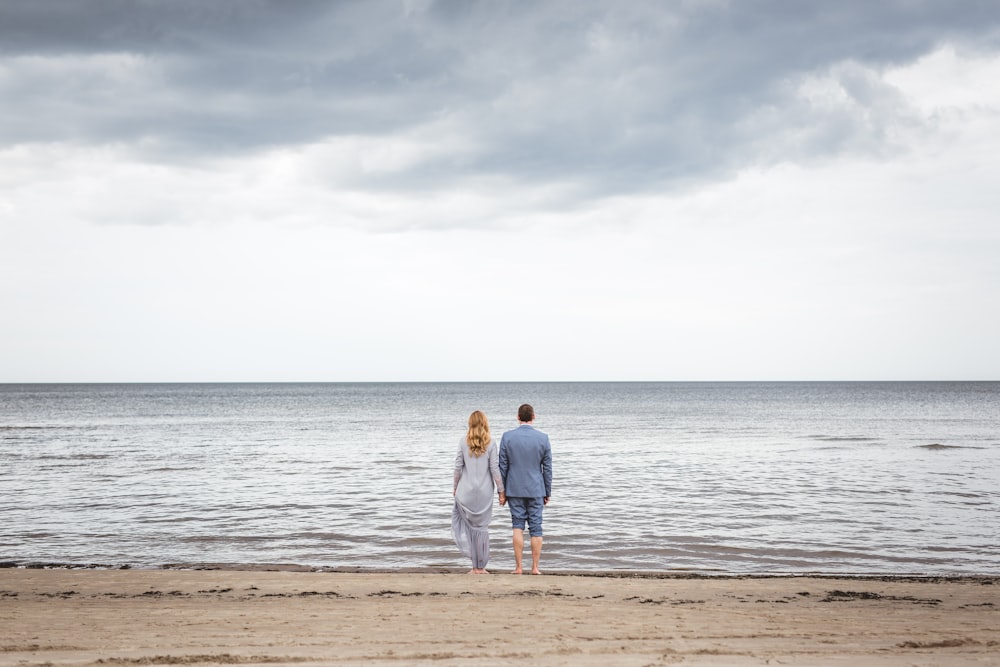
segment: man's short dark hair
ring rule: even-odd
[[[535,415],[533,407],[529,404],[522,404],[518,410],[518,417],[519,421],[524,422],[530,422],[534,420]]]

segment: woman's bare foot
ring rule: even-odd
[[[522,570],[519,568],[512,571],[511,574],[520,575],[522,574]]]
[[[531,573],[533,575],[540,575],[542,574],[539,569],[535,568],[537,569],[533,569]]]

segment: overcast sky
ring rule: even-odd
[[[585,1],[516,2],[179,0],[2,0],[0,12],[0,381],[821,380],[1000,379],[1000,3],[989,1]]]

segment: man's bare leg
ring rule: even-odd
[[[512,538],[515,561],[515,568],[511,574],[522,574],[522,553],[524,545],[524,538],[523,529],[518,529],[514,528]]]
[[[539,568],[539,564],[543,541],[542,536],[533,536],[530,538],[530,542],[532,557],[532,574],[536,575],[541,574]],[[522,542],[523,540],[523,533],[522,535]]]

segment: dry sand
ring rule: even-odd
[[[952,579],[797,577],[545,576],[267,571],[227,570],[89,570],[0,569],[0,665],[290,664],[403,665],[529,664],[534,665],[1000,665],[1000,580],[987,577]]]

